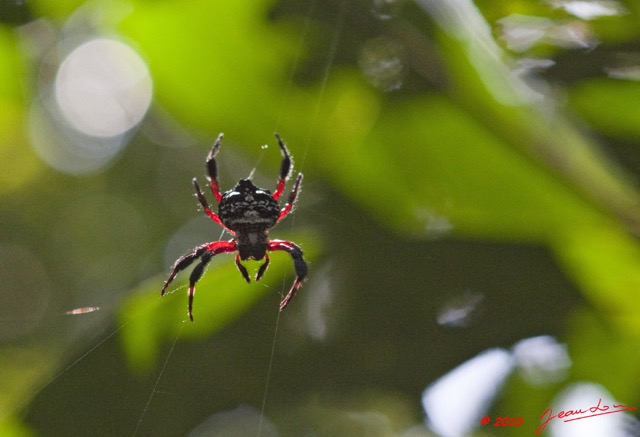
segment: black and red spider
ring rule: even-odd
[[[275,135],[280,147],[283,158],[275,192],[256,187],[249,179],[241,179],[233,189],[220,194],[216,158],[223,136],[221,132],[206,159],[207,177],[213,195],[218,203],[218,213],[214,213],[194,177],[193,182],[196,195],[206,214],[215,222],[231,234],[233,238],[227,241],[216,241],[203,244],[177,259],[172,267],[172,271],[162,288],[161,295],[164,296],[168,286],[179,272],[191,265],[195,260],[200,259],[190,276],[188,296],[188,317],[193,321],[192,309],[195,286],[213,256],[227,252],[238,252],[235,259],[236,266],[246,281],[250,282],[249,273],[241,261],[252,260],[266,260],[258,269],[255,279],[257,281],[263,276],[269,264],[268,251],[286,251],[291,255],[297,277],[292,287],[280,304],[280,311],[287,306],[301,285],[307,273],[307,267],[301,248],[293,242],[282,240],[269,240],[268,235],[269,229],[286,217],[292,210],[304,176],[299,172],[286,204],[281,209],[278,201],[293,170],[293,160],[285,144],[277,133]]]

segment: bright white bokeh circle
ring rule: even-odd
[[[61,64],[58,70],[54,86],[56,102],[63,116],[71,126],[86,135],[97,137],[111,137],[123,134],[140,122],[151,104],[152,96],[152,81],[146,64],[136,52],[122,41],[106,38],[96,38],[85,42],[71,51]]]

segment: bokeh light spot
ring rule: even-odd
[[[55,93],[56,101],[67,122],[81,133],[97,137],[110,137],[123,134],[140,122],[150,105],[152,96],[152,83],[148,69],[139,55],[123,42],[104,38],[97,38],[86,42],[74,49],[61,64],[55,80]]]

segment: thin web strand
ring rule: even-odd
[[[142,424],[153,398],[157,392],[157,388],[162,377],[166,369],[170,359],[173,354],[177,341],[184,326],[186,320],[183,321],[174,338],[172,344],[165,360],[156,380],[151,392],[145,405],[138,421],[135,429],[133,433],[133,437],[137,436]]]
[[[327,62],[323,71],[322,79],[314,112],[311,123],[307,140],[304,144],[300,168],[304,167],[304,162],[308,153],[308,149],[314,134],[321,107],[328,81],[329,75],[334,64],[340,38],[344,24],[346,12],[346,2],[342,2],[337,18],[335,30],[333,35],[328,56]],[[265,385],[264,394],[262,402],[258,433],[258,437],[262,435],[267,402],[275,356],[281,311],[277,313]],[[278,114],[278,125],[286,101],[290,93],[290,90],[293,84],[293,77],[300,59],[302,46],[307,36],[316,2],[314,1],[310,7],[307,16],[303,33],[294,65],[289,80],[281,108]],[[282,300],[284,295],[286,283],[283,277],[280,294]],[[293,228],[294,216],[289,222],[290,228]]]

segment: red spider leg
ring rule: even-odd
[[[200,279],[207,265],[215,255],[227,252],[233,252],[237,250],[237,247],[235,241],[232,240],[224,242],[220,241],[211,243],[209,245],[209,249],[202,254],[201,261],[194,269],[191,274],[189,279],[188,304],[188,317],[193,323],[193,302],[195,291],[195,285]]]
[[[194,177],[193,182],[194,188],[196,192],[196,195],[206,214],[215,222],[222,227],[232,235],[235,235],[235,232],[230,229],[226,226],[224,224],[216,213],[212,211],[209,204],[201,190],[197,181]]]
[[[219,204],[223,196],[220,192],[218,179],[217,164],[215,158],[219,150],[220,145],[224,135],[220,133],[206,159],[206,165],[208,174],[207,178],[209,181],[212,193],[216,199]]]
[[[208,243],[198,246],[188,253],[183,255],[174,262],[171,273],[165,282],[163,287],[161,291],[161,296],[164,296],[166,290],[170,284],[174,279],[178,273],[186,268],[194,261],[200,257],[207,250],[211,243]]]
[[[234,240],[228,241],[219,241],[208,243],[198,246],[188,253],[177,259],[172,268],[172,272],[166,281],[161,291],[161,296],[164,296],[167,288],[179,272],[191,265],[196,259],[201,258],[201,262],[196,267],[191,274],[190,278],[189,293],[188,315],[191,321],[193,321],[192,312],[192,304],[195,291],[195,283],[199,280],[203,273],[206,266],[213,256],[222,253],[229,252],[233,252],[238,249]]]
[[[271,240],[268,244],[268,250],[271,251],[283,250],[288,252],[292,257],[296,274],[296,279],[290,290],[280,304],[280,310],[282,311],[289,303],[301,285],[307,273],[307,265],[303,257],[303,252],[299,246],[292,242],[281,240]]]
[[[299,173],[293,188],[290,194],[287,202],[281,210],[278,218],[276,223],[280,222],[283,219],[291,212],[295,201],[299,192],[301,184],[303,178],[303,174]]]
[[[278,133],[276,131],[275,136],[279,144],[283,158],[281,165],[279,176],[276,189],[273,194],[273,198],[277,201],[283,192],[286,184],[292,172],[293,168],[293,161],[285,143],[282,140]]]

